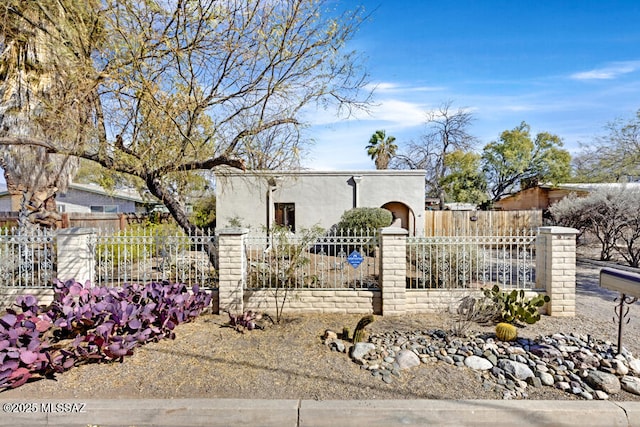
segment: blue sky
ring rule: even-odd
[[[303,158],[303,167],[319,170],[374,169],[373,161],[366,154],[365,147],[372,133],[379,128],[396,137],[399,145],[418,140],[425,130],[426,113],[451,100],[453,108],[466,107],[473,113],[475,120],[469,131],[480,140],[477,149],[497,138],[502,131],[515,128],[523,120],[529,124],[533,133],[547,131],[561,136],[567,149],[573,152],[603,132],[606,123],[618,118],[630,118],[640,107],[640,1],[636,0],[535,0],[456,0],[364,0],[360,2],[371,16],[348,47],[358,50],[365,57],[372,84],[376,86],[372,113],[345,120],[326,112],[313,115],[315,125],[309,130],[315,141],[312,151]],[[351,7],[357,3],[353,0],[335,1],[341,7]]]
[[[525,121],[530,125],[533,134],[545,131],[561,136],[566,148],[573,152],[603,133],[605,124],[618,118],[631,118],[640,107],[640,2],[636,0],[618,1],[577,0],[573,1],[496,1],[366,0],[361,2],[372,15],[349,46],[366,56],[371,82],[377,86],[372,113],[345,120],[328,113],[317,115],[312,130],[316,144],[303,162],[305,167],[318,170],[374,169],[373,161],[366,154],[365,147],[372,133],[379,128],[396,137],[400,146],[412,140],[417,141],[424,132],[427,112],[451,100],[453,108],[466,107],[476,118],[469,132],[479,139],[478,151],[486,144],[497,139],[500,133]],[[347,6],[356,2],[342,1]]]

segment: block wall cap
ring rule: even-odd
[[[544,227],[538,227],[538,231],[539,233],[548,234],[570,234],[577,235],[579,232],[579,230],[570,227],[550,226],[546,226]]]

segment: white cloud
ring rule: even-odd
[[[609,80],[614,79],[622,75],[634,72],[640,69],[640,61],[627,61],[623,62],[616,62],[606,66],[599,68],[587,71],[575,73],[570,76],[573,80]]]
[[[374,91],[374,94],[396,93],[407,93],[409,94],[417,92],[432,92],[443,91],[447,89],[445,87],[435,86],[421,86],[405,85],[389,82],[380,82],[376,83],[370,83],[364,88],[368,90]]]

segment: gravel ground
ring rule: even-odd
[[[244,398],[261,399],[501,399],[501,394],[483,389],[480,376],[472,370],[441,363],[426,364],[402,372],[400,377],[389,385],[362,370],[344,354],[332,352],[321,342],[321,336],[326,329],[341,331],[344,325],[354,329],[360,315],[302,315],[286,314],[282,324],[242,334],[226,326],[227,315],[205,315],[176,329],[177,338],[147,345],[139,349],[122,363],[85,365],[56,376],[55,380],[42,380],[31,382],[17,389],[4,391],[0,396],[6,398],[78,399],[113,398]],[[577,280],[577,316],[573,318],[555,318],[544,316],[538,323],[519,329],[519,336],[532,338],[557,332],[590,334],[595,338],[617,342],[617,324],[613,322],[615,293],[599,288],[599,266],[579,261]],[[376,317],[376,321],[367,328],[372,333],[392,330],[405,331],[436,328],[449,330],[451,316],[443,314],[414,315],[397,318]],[[636,356],[640,355],[640,302],[630,307],[631,324],[625,326],[622,344]],[[576,399],[573,395],[548,387],[528,387],[529,399]],[[640,401],[640,397],[622,391],[611,399]],[[473,325],[472,331],[488,332],[494,329]]]

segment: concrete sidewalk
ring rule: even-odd
[[[378,400],[354,401],[268,400],[212,399],[186,399],[74,400],[62,399],[58,401],[35,399],[30,401],[10,399],[1,401],[4,410],[0,416],[0,426],[98,426],[102,427],[113,426],[252,426],[331,427],[350,426],[382,427],[407,426],[551,426],[568,427],[601,426],[605,427],[622,426],[640,426],[640,402],[589,401],[483,400]]]

